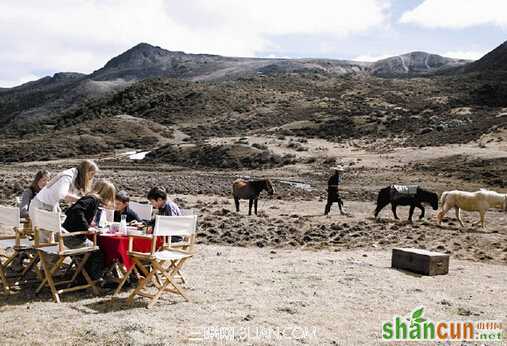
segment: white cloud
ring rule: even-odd
[[[323,33],[341,37],[384,25],[388,17],[388,1],[376,0],[314,0],[310,2],[301,0],[185,0],[153,0],[141,2],[137,0],[23,0],[1,0],[0,5],[0,40],[2,47],[0,54],[0,80],[17,80],[21,76],[43,71],[72,71],[88,73],[99,68],[110,58],[140,42],[147,42],[169,49],[197,53],[208,53],[235,56],[255,56],[257,52],[268,51],[276,46],[269,40],[276,36],[296,34],[316,34]]]
[[[460,59],[473,60],[477,60],[484,56],[487,52],[488,51],[449,51],[441,54],[439,54],[445,57]]]
[[[457,29],[482,25],[494,25],[502,27],[507,27],[507,0],[424,0],[421,4],[414,9],[406,12],[400,18],[400,23],[409,23],[431,28],[450,28]]]
[[[23,84],[27,82],[36,80],[40,78],[40,76],[37,76],[32,74],[30,75],[22,76],[21,78],[13,80],[0,80],[0,87],[7,88],[17,86]]]

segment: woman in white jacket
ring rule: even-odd
[[[90,191],[93,178],[98,171],[98,167],[92,160],[84,160],[76,167],[61,172],[48,182],[48,184],[43,188],[38,193],[33,199],[30,205],[30,211],[37,209],[41,209],[49,211],[60,211],[59,204],[61,200],[73,203]]]

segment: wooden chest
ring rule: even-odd
[[[420,274],[433,276],[434,275],[443,275],[448,274],[449,268],[449,255],[441,253],[428,251],[423,249],[403,248],[394,248],[392,252],[392,268],[402,269],[405,270]]]

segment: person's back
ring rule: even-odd
[[[81,198],[66,210],[66,218],[62,226],[66,231],[73,232],[88,231],[96,214],[99,207],[100,203],[97,197],[92,195],[88,195]],[[70,242],[78,242],[82,243],[86,240],[86,236],[77,236],[68,239],[74,239]]]
[[[159,210],[159,215],[170,216],[181,216],[181,212],[180,208],[176,205],[176,203],[169,199],[167,199],[163,208]]]

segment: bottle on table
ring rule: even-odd
[[[121,215],[120,229],[120,233],[123,234],[127,234],[127,215]]]

